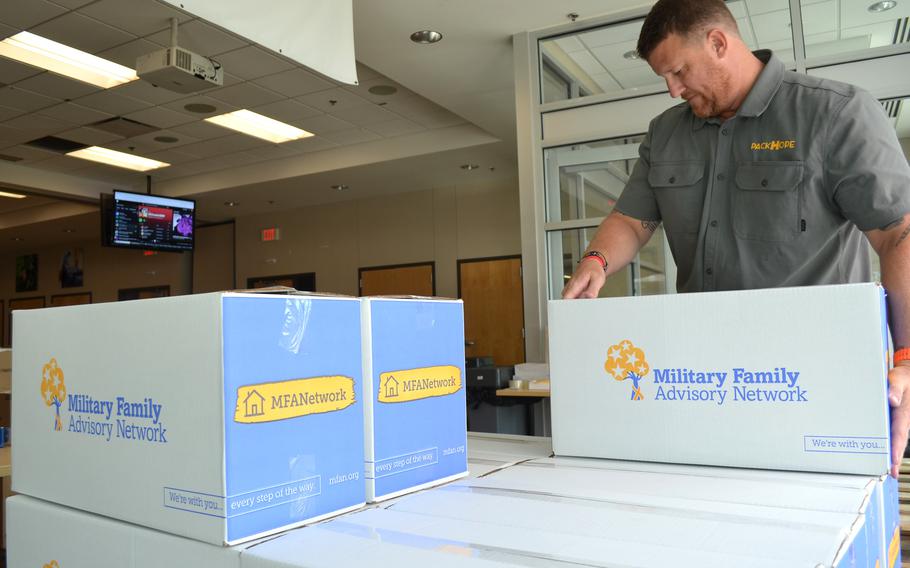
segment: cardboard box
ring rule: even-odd
[[[554,451],[557,455],[875,475],[887,472],[890,466],[890,424],[887,397],[888,346],[883,288],[874,284],[852,285],[588,300],[550,301],[549,326]]]
[[[382,500],[467,475],[463,303],[459,300],[416,298],[373,297],[362,299],[364,405],[366,492],[368,501]]]
[[[149,529],[72,509],[18,494],[7,501],[9,517],[9,545],[7,551],[7,567],[94,568],[158,568],[164,566],[171,568],[197,568],[202,567],[239,568],[242,545],[230,548],[217,546]]]
[[[446,538],[504,550],[523,550],[527,555],[587,565],[604,558],[622,566],[859,566],[899,567],[899,556],[888,557],[889,550],[899,553],[899,542],[879,530],[884,518],[880,489],[890,483],[886,477],[810,474],[655,464],[557,458],[534,460],[431,491],[401,498],[388,512],[398,514],[394,526],[383,520],[384,529],[412,532],[417,536]],[[342,518],[343,522],[358,523],[366,518],[361,514]],[[449,521],[464,523],[453,529]],[[888,503],[896,508],[896,498]],[[635,465],[650,466],[636,470]]]
[[[13,475],[15,491],[76,508],[217,544],[241,542],[359,507],[364,503],[360,304],[355,298],[227,293],[210,294],[24,311],[15,313],[14,417]]]

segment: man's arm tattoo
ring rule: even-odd
[[[908,227],[904,229],[904,230],[899,238],[895,244],[895,247],[899,246],[903,240],[904,241],[910,234],[910,225],[908,225]]]
[[[642,228],[650,232],[654,232],[658,227],[660,225],[660,221],[641,220],[641,224]]]

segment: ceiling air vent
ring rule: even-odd
[[[77,150],[82,149],[87,147],[87,145],[73,141],[53,136],[47,136],[24,143],[31,147],[53,152],[63,154]]]
[[[129,138],[160,130],[160,128],[126,118],[120,117],[115,117],[87,125],[91,128],[111,133],[125,138]]]
[[[903,99],[889,99],[881,102],[882,105],[886,113],[889,118],[896,119],[900,114]]]
[[[908,16],[897,20],[894,33],[893,44],[898,44],[910,42],[910,16]]]

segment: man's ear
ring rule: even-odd
[[[707,33],[706,41],[709,49],[717,58],[721,58],[725,57],[726,52],[729,46],[728,42],[728,38],[726,34],[722,29],[716,28],[712,28]]]

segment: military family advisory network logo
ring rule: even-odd
[[[619,343],[611,346],[608,350],[607,358],[604,365],[606,372],[618,381],[630,380],[632,384],[631,400],[643,400],[644,396],[641,390],[640,381],[650,371],[650,367],[645,357],[643,350],[637,347],[630,340],[624,340]]]
[[[60,568],[59,564],[56,560],[52,560],[51,562],[44,565],[43,568]]]
[[[55,406],[55,420],[53,428],[56,431],[62,431],[62,423],[60,415],[60,408],[63,402],[66,398],[66,388],[64,380],[64,374],[61,368],[59,367],[55,358],[51,358],[47,364],[43,365],[42,372],[42,378],[40,386],[41,395],[44,401],[47,406]]]

